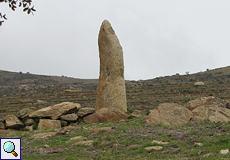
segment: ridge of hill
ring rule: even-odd
[[[228,67],[224,67],[211,70],[207,69],[206,71],[202,72],[200,72],[192,74],[181,75],[177,74],[170,76],[158,77],[153,79],[145,80],[141,81],[147,84],[162,83],[174,83],[189,82],[206,81],[219,81],[226,80],[230,78],[230,66],[226,66]]]
[[[41,85],[46,84],[46,85],[50,84],[54,84],[58,85],[62,84],[66,85],[71,84],[87,84],[85,85],[92,84],[96,84],[98,83],[98,79],[82,79],[69,77],[63,76],[52,76],[42,75],[30,74],[29,72],[25,73],[19,72],[14,72],[4,71],[0,70],[0,86],[6,86],[25,85],[34,85],[32,84]]]
[[[59,92],[63,91],[67,89],[84,90],[86,90],[91,89],[89,90],[95,89],[98,83],[98,79],[82,79],[67,77],[61,76],[57,76],[37,75],[28,73],[3,71],[0,70],[0,98],[3,97],[15,96],[20,95],[25,95],[33,93],[47,93],[45,92],[51,93],[56,91]]]
[[[76,84],[89,85],[97,85],[98,83],[98,79],[82,79],[63,76],[54,76],[40,75],[32,74],[28,72],[27,73],[17,72],[12,72],[0,70],[0,86],[7,86],[28,85],[51,85],[49,84],[56,85],[69,85],[73,84],[78,85]],[[206,71],[192,74],[182,75],[177,74],[170,76],[158,77],[151,79],[144,80],[140,80],[137,82],[150,83],[163,83],[167,82],[172,83],[199,81],[208,81],[213,80],[230,78],[230,66],[226,66],[228,67],[224,67],[211,70],[207,69]],[[130,81],[126,80],[126,83]],[[136,81],[131,81],[134,82]]]

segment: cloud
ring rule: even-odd
[[[6,4],[2,6],[1,11],[7,14],[8,19],[0,29],[0,69],[4,70],[29,72],[38,74],[57,75],[64,75],[79,78],[99,78],[99,57],[97,40],[101,23],[104,19],[108,19],[111,23],[116,33],[123,48],[126,79],[148,79],[160,76],[172,75],[177,73],[184,74],[187,70],[191,73],[198,72],[207,68],[213,69],[214,68],[229,65],[228,59],[230,59],[228,43],[230,39],[230,23],[227,19],[230,12],[228,8],[230,2],[226,0],[216,3],[216,1],[154,1],[146,0],[142,1],[100,0],[72,1],[64,3],[59,0],[50,0],[48,1],[41,0],[33,2],[37,11],[34,16],[28,15],[24,13],[18,8],[16,12],[12,12]]]

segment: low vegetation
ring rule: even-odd
[[[33,134],[37,134],[38,131],[19,132],[6,137],[17,137],[22,138],[22,159],[62,159],[77,159],[81,160],[90,159],[167,159],[180,159],[184,158],[201,159],[226,159],[230,158],[230,154],[224,155],[220,154],[220,150],[229,148],[230,142],[230,124],[214,124],[207,121],[203,124],[195,125],[189,125],[182,127],[156,126],[147,126],[144,121],[144,118],[133,118],[123,122],[114,122],[99,124],[86,124],[80,123],[78,128],[69,132],[69,134],[52,137],[45,139],[34,139],[29,137]],[[86,140],[94,140],[93,145],[89,146],[79,145],[75,145],[76,141],[70,141],[71,137],[82,136],[86,137]],[[101,131],[97,133],[87,134],[89,130],[96,128],[100,128],[103,127],[112,127],[112,131]],[[155,145],[163,147],[163,150],[148,152],[143,148]],[[154,140],[165,142],[170,142],[167,144],[152,144],[153,139]],[[201,143],[204,145],[200,146],[195,143]],[[43,147],[46,145],[50,146],[47,148]],[[47,130],[39,132],[47,132]],[[49,152],[53,150],[55,152]]]

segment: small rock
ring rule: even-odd
[[[33,129],[33,125],[29,126],[25,126],[25,129],[29,131],[32,131]]]
[[[68,131],[64,130],[62,131],[57,131],[55,134],[55,136],[64,135],[68,134]]]
[[[98,133],[98,132],[103,130],[104,131],[111,131],[112,129],[112,127],[101,127],[103,128],[98,128],[90,130],[87,134],[89,134]]]
[[[136,117],[142,117],[144,116],[140,113],[142,112],[138,110],[134,110],[132,114],[131,115],[131,116]]]
[[[45,143],[44,148],[48,148],[50,147],[46,144]]]
[[[195,81],[194,86],[204,86],[204,82],[196,82]]]
[[[64,127],[68,125],[68,122],[67,122],[63,120],[59,121],[61,122],[61,127]]]
[[[116,143],[117,144],[112,145],[115,147],[118,147],[120,145]]]
[[[63,135],[67,134],[67,131],[58,131],[56,132],[48,132],[35,134],[29,137],[32,137],[30,138],[40,139],[44,139],[50,137],[56,136]]]
[[[150,152],[156,150],[162,150],[164,148],[161,146],[153,146],[144,148],[146,151]]]
[[[39,139],[43,139],[54,136],[56,133],[54,132],[47,132],[45,133],[40,133],[32,135],[31,138]]]
[[[78,123],[76,122],[74,123],[70,123],[69,127],[70,126],[78,126]]]
[[[92,145],[94,141],[93,140],[89,140],[87,141],[81,141],[74,144],[76,145],[80,145],[91,146]]]
[[[129,150],[133,148],[140,148],[141,146],[142,145],[134,144],[133,145],[129,145],[127,148],[127,150]]]
[[[80,129],[82,127],[78,126],[67,126],[62,129],[67,130],[73,130]]]
[[[42,103],[46,103],[46,101],[40,100],[36,100],[38,101],[36,102],[41,104]]]
[[[201,143],[195,143],[195,145],[199,146],[203,146],[203,144]]]
[[[208,153],[202,156],[203,157],[207,157],[215,155],[211,152],[212,153]]]
[[[82,140],[86,140],[87,138],[82,136],[78,136],[76,137],[70,138],[70,141]]]
[[[225,155],[229,153],[229,149],[224,149],[220,151],[220,155],[221,154]]]
[[[168,144],[170,142],[163,142],[154,140],[150,143],[154,143],[153,144],[155,143],[160,144]]]

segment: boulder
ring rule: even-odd
[[[23,109],[18,111],[15,115],[19,118],[23,118],[27,116],[32,112],[34,111],[29,108],[25,108]]]
[[[178,104],[174,103],[161,103],[163,104],[159,104],[155,110],[154,108],[146,118],[146,123],[150,125],[157,125],[159,124],[167,126],[181,126],[185,125],[189,122],[193,115],[193,114],[191,111],[184,107]]]
[[[61,120],[68,121],[68,122],[72,121],[76,121],[78,117],[75,113],[71,113],[73,114],[69,114],[60,116]]]
[[[193,110],[198,107],[200,106],[204,106],[215,105],[220,107],[224,107],[225,109],[227,102],[219,98],[210,96],[208,97],[203,97],[195,99],[196,100],[189,101],[187,105],[186,104],[186,108],[187,108],[192,111]]]
[[[193,110],[192,111],[194,116],[198,116],[199,117],[203,119],[201,120],[208,119],[209,111],[208,107],[202,106],[200,106],[198,107]]]
[[[95,108],[97,110],[99,110],[103,108],[107,108],[111,107],[116,108],[123,112],[127,112],[126,92],[124,76],[124,70],[123,53],[122,48],[116,35],[110,23],[106,20],[104,20],[101,26],[98,38],[99,51],[100,63],[100,71],[99,82],[97,90],[97,95],[96,99]]]
[[[54,129],[61,128],[61,122],[58,120],[43,119],[40,119],[40,121],[38,125],[38,129],[40,130],[41,129]]]
[[[191,121],[193,124],[195,119],[198,120],[197,124],[200,120],[201,123],[202,121],[202,120],[206,119],[210,121],[215,123],[220,122],[230,122],[230,110],[227,108],[225,108],[227,105],[229,103],[221,99],[213,97],[202,97],[204,98],[199,98],[195,100],[190,101],[187,106],[190,110],[193,109],[192,112],[194,116]]]
[[[229,109],[216,106],[210,106],[209,109],[209,113],[208,120],[210,120],[210,121],[215,123],[222,122],[230,122],[230,111]]]
[[[26,126],[30,126],[34,124],[34,120],[29,118],[30,119],[26,119],[24,122],[24,123]]]
[[[70,113],[74,113],[78,111],[81,107],[79,103],[67,102],[62,102],[64,103],[57,104],[53,106],[51,106],[44,108],[41,109],[33,112],[29,114],[29,117],[34,118],[38,117],[41,118],[50,118],[54,120],[58,119],[61,115],[64,115]]]
[[[119,121],[127,119],[128,115],[116,108],[111,107],[109,108],[103,108],[99,110],[98,110],[92,114],[91,114],[87,116],[83,117],[83,121],[86,123],[91,123],[108,122],[112,122]]]
[[[192,111],[194,116],[191,120],[192,123],[195,123],[193,122],[196,118],[198,121],[197,123],[201,122],[205,119],[209,120],[210,121],[215,123],[220,122],[229,122],[230,120],[230,110],[226,108],[215,106],[217,105],[211,105],[207,106],[202,106],[198,107]],[[201,120],[198,120],[199,119]]]
[[[2,119],[2,120],[5,124],[6,129],[7,128],[14,129],[19,129],[23,127],[25,125],[14,115],[7,115],[7,116]]]
[[[77,116],[81,117],[85,116],[89,114],[91,114],[95,112],[95,108],[85,107],[87,108],[81,108],[77,113],[76,112]]]

